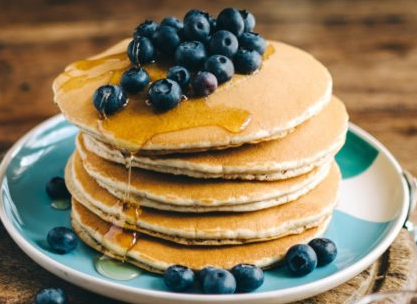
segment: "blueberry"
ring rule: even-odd
[[[317,256],[313,248],[308,245],[304,244],[298,244],[300,245],[295,245],[290,248],[287,253],[285,257],[285,261],[287,268],[291,274],[298,276],[302,276],[306,275],[311,272],[316,268],[317,264]]]
[[[193,285],[195,276],[193,271],[189,268],[181,265],[174,265],[167,268],[164,274],[164,281],[167,287],[171,290],[178,292],[184,291]]]
[[[206,277],[206,275],[212,271],[217,269],[217,268],[210,266],[206,266],[208,267],[205,267],[200,271],[199,276],[199,281],[202,283],[203,282],[205,277]]]
[[[194,79],[192,83],[193,90],[195,95],[198,96],[207,96],[214,92],[217,88],[218,83],[217,79],[212,73],[203,71],[204,72],[198,72]]]
[[[127,104],[127,98],[121,87],[116,85],[105,85],[98,88],[95,92],[93,96],[93,103],[96,108],[100,113],[104,113],[108,115],[113,114],[122,108]]]
[[[121,86],[125,92],[126,92],[130,94],[136,94],[143,90],[148,84],[149,84],[150,80],[148,73],[141,67],[133,67],[128,70],[124,72],[121,78]]]
[[[182,92],[181,88],[177,82],[169,79],[160,79],[153,83],[150,88],[148,93],[148,97],[152,106],[159,111],[165,111],[173,108],[178,105],[182,97]]]
[[[170,16],[163,19],[160,24],[162,26],[170,26],[178,30],[182,29],[183,27],[183,22],[176,18],[171,16]]]
[[[190,82],[190,76],[191,78],[189,71],[185,68],[181,66],[172,66],[174,67],[170,67],[168,71],[167,78],[176,81],[180,86],[184,92],[187,88]]]
[[[217,19],[216,29],[219,30],[226,30],[231,32],[237,36],[240,36],[243,32],[245,27],[244,20],[241,14],[238,10],[231,8],[227,8],[223,10],[222,10],[218,16]]]
[[[243,74],[250,74],[259,69],[262,63],[262,58],[260,54],[256,51],[252,51],[244,49],[239,49],[234,57],[234,66],[237,72]]]
[[[70,198],[71,196],[66,186],[65,181],[63,178],[59,177],[53,177],[46,185],[46,191],[50,198],[53,199],[63,199]]]
[[[231,60],[225,56],[221,55],[213,55],[207,59],[205,63],[204,70],[210,72],[216,77],[219,84],[229,81],[233,76],[234,72],[234,66]]]
[[[173,55],[181,40],[178,33],[176,29],[170,26],[160,26],[155,32],[153,36],[153,41],[156,48],[163,53],[170,56]]]
[[[232,58],[236,53],[238,49],[239,45],[238,40],[235,35],[228,31],[221,30],[213,34],[209,42],[209,49],[212,54],[216,54],[223,55],[227,57]]]
[[[210,26],[210,30],[211,28],[210,34],[213,34],[216,30],[217,21],[214,17],[210,16],[209,15],[208,19]]]
[[[46,288],[41,290],[36,294],[35,299],[35,304],[66,304],[69,302],[68,297],[66,293],[63,289],[59,288]]]
[[[200,69],[203,65],[206,59],[207,55],[206,49],[203,43],[196,41],[192,41],[188,42],[184,42],[179,45],[175,53],[175,63],[178,65],[183,66],[192,71],[196,71]]]
[[[256,21],[254,15],[249,12],[246,10],[241,10],[239,11],[244,21],[244,31],[247,32],[253,31],[253,30],[255,27]]]
[[[232,268],[231,272],[235,278],[237,283],[237,288],[239,291],[248,292],[254,291],[262,285],[264,281],[264,274],[262,270],[258,267],[254,265],[246,264],[238,264]]]
[[[318,266],[323,266],[328,264],[334,261],[337,255],[337,248],[335,243],[329,239],[325,238],[316,238],[309,242],[309,244],[313,249],[316,253],[318,262]]]
[[[205,42],[209,41],[209,35],[211,30],[209,20],[205,15],[201,14],[196,14],[198,15],[193,15],[185,19],[183,32],[185,40],[191,41],[195,40]]]
[[[264,54],[266,47],[266,42],[264,38],[260,35],[256,33],[250,32],[244,32],[239,38],[239,47],[249,50],[254,50],[261,54],[261,55]]]
[[[154,33],[158,27],[158,24],[151,20],[146,20],[146,21],[138,25],[135,30],[133,36],[134,39],[140,37],[146,37],[150,39],[152,39],[152,37]]]
[[[55,227],[49,231],[47,237],[47,241],[49,245],[52,249],[58,253],[63,254],[67,253],[75,249],[78,243],[78,239],[76,235],[72,229],[64,227]]]
[[[228,271],[221,269],[211,269],[205,276],[202,283],[204,293],[209,294],[233,294],[236,289],[236,281],[233,275]]]
[[[154,60],[155,52],[154,53],[154,48],[152,43],[149,38],[143,37],[138,37],[131,41],[128,46],[127,51],[128,56],[131,62],[135,64],[145,64],[150,62]]]
[[[207,12],[197,9],[193,9],[189,11],[188,11],[184,17],[184,22],[189,18],[193,16],[199,15],[203,15],[204,16],[208,19],[209,18],[209,14]]]

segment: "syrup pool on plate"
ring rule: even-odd
[[[63,198],[65,199],[57,199],[53,200],[51,204],[51,208],[55,209],[56,210],[66,210],[70,209],[71,205],[71,203],[70,199]]]
[[[108,257],[104,255],[101,255],[95,258],[95,268],[98,273],[105,277],[116,280],[120,280],[124,281],[133,279],[141,275],[142,271],[137,267],[130,264],[113,259]]]

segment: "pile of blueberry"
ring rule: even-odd
[[[122,76],[120,85],[106,85],[98,88],[93,97],[93,102],[97,110],[108,115],[114,113],[126,105],[127,101],[127,94],[137,94],[149,86],[150,80],[148,73],[141,65],[150,63],[160,59],[175,63],[169,69],[165,79],[160,79],[151,84],[148,91],[148,98],[151,105],[158,111],[166,111],[176,106],[184,96],[193,96],[197,97],[208,96],[216,90],[218,85],[231,80],[235,72],[242,74],[250,74],[259,69],[262,63],[262,56],[266,48],[266,42],[263,37],[253,31],[255,26],[255,17],[245,9],[240,11],[233,8],[226,8],[220,12],[216,20],[206,12],[195,9],[189,11],[182,21],[173,17],[164,18],[160,24],[148,20],[138,26],[134,32],[133,39],[128,45],[127,52],[129,59],[135,66],[127,70]]]
[[[229,271],[213,267],[204,267],[197,278],[205,294],[231,294],[235,292],[250,292],[255,290],[263,284],[264,280],[264,275],[262,270],[258,266],[247,264],[238,264]],[[311,272],[318,266],[323,266],[333,262],[337,255],[337,249],[334,242],[326,238],[315,238],[307,244],[300,244],[292,246],[288,251],[285,257],[285,265],[289,273],[295,276],[304,276]],[[197,280],[195,273],[190,268],[180,265],[175,265],[168,267],[164,274],[164,282],[169,289],[176,292],[181,292],[185,291],[194,285]]]
[[[285,263],[289,272],[293,275],[298,276],[302,276],[306,275],[310,273],[318,266],[324,266],[334,261],[337,255],[337,248],[334,242],[329,239],[325,238],[315,238],[307,244],[300,244],[292,246],[287,252],[285,259]]]
[[[198,279],[205,294],[232,294],[236,291],[241,292],[250,292],[255,290],[263,284],[264,280],[264,275],[262,270],[258,266],[247,264],[238,264],[232,268],[230,272],[223,269],[212,267],[204,267],[199,274]],[[180,265],[174,265],[167,268],[164,274],[164,281],[166,285],[170,290],[178,292],[187,291],[197,280],[196,276],[190,268]]]

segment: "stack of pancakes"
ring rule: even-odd
[[[54,82],[55,100],[66,118],[82,129],[76,140],[76,150],[69,160],[66,168],[65,179],[72,196],[72,224],[75,231],[86,244],[109,256],[129,262],[159,274],[172,264],[181,264],[197,270],[209,265],[228,269],[239,263],[251,263],[263,268],[270,267],[281,260],[290,246],[307,241],[323,233],[327,226],[337,203],[341,176],[334,157],[345,141],[348,117],[343,103],[332,95],[332,81],[327,69],[307,53],[286,44],[270,41],[262,67],[257,73],[247,76],[238,75],[207,98],[199,100],[188,99],[167,113],[155,113],[146,104],[146,93],[133,97],[124,109],[112,116],[102,119],[91,103],[92,95],[100,85],[120,82],[120,74],[130,66],[125,51],[129,40],[124,40],[103,53],[89,59],[71,64]],[[166,68],[158,62],[145,67],[153,81],[166,76]]]

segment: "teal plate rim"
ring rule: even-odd
[[[210,303],[214,302],[229,303],[281,303],[294,301],[312,296],[338,286],[358,274],[365,269],[381,255],[391,244],[401,229],[406,219],[409,207],[409,193],[406,182],[403,176],[401,167],[397,161],[385,147],[369,134],[350,122],[349,130],[370,144],[386,156],[400,178],[403,196],[402,207],[400,213],[392,222],[390,231],[368,254],[348,267],[317,281],[294,287],[273,291],[245,294],[223,295],[213,295],[178,293],[151,290],[123,285],[119,282],[113,282],[92,276],[64,265],[34,247],[19,231],[7,214],[4,200],[0,195],[0,218],[9,234],[21,249],[37,263],[47,270],[63,279],[81,287],[111,298],[138,303],[169,303],[174,300],[186,303]],[[9,164],[18,153],[20,149],[28,139],[40,133],[49,127],[64,120],[63,116],[59,114],[45,121],[30,131],[13,145],[4,158],[0,166],[0,184],[2,184]]]

